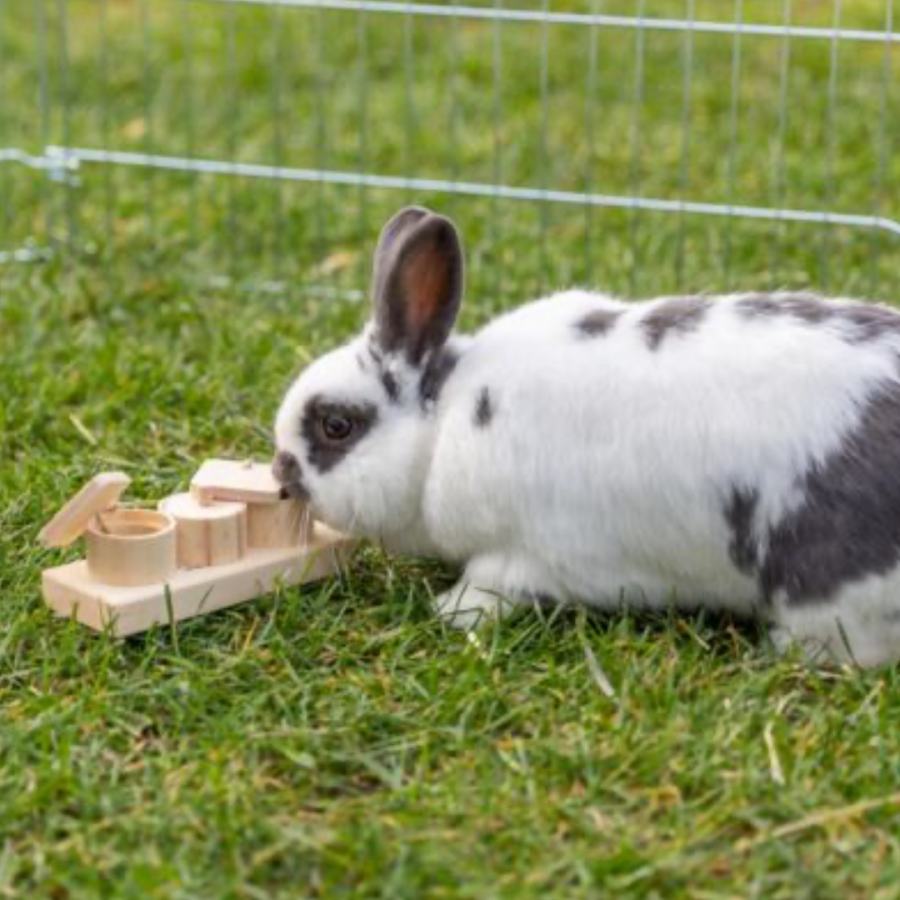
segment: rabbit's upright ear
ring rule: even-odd
[[[403,352],[412,364],[417,365],[428,352],[442,345],[448,337],[456,320],[462,298],[464,275],[463,251],[456,228],[449,220],[422,208],[410,207],[395,215],[383,229],[375,255],[373,279],[375,339],[385,352]]]

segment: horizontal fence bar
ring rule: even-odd
[[[777,209],[737,204],[723,204],[540,189],[474,182],[388,176],[362,173],[280,167],[267,165],[97,149],[49,146],[44,158],[29,157],[40,162],[39,168],[71,170],[81,164],[106,164],[204,174],[409,191],[409,190],[511,200],[688,214],[819,224],[828,224],[884,231],[900,237],[900,222],[884,217],[798,209]]]
[[[0,148],[0,163],[7,162],[19,163],[33,169],[55,171],[65,165],[64,160],[55,157],[48,152],[40,156],[33,155],[18,148]]]
[[[48,259],[53,255],[49,249],[41,248],[29,248],[25,247],[9,251],[0,251],[0,265],[15,263],[19,263],[43,261]]]
[[[194,0],[194,2],[267,6],[421,16],[426,17],[567,25],[589,25],[631,30],[698,33],[791,38],[832,41],[837,40],[883,44],[900,44],[900,33],[896,32],[731,22],[638,16],[521,10],[496,7],[484,8],[475,6],[404,2],[397,0]]]

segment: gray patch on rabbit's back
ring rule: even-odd
[[[737,310],[749,319],[759,319],[788,316],[812,325],[819,325],[833,319],[833,311],[825,301],[814,294],[806,293],[793,293],[791,294],[754,294],[741,297],[736,304]]]
[[[313,467],[321,473],[328,472],[341,462],[366,435],[376,423],[378,418],[378,411],[375,405],[367,402],[357,403],[345,403],[316,396],[310,399],[305,406],[300,426],[302,436],[308,448],[308,458]],[[339,442],[328,440],[322,431],[320,424],[323,418],[328,415],[340,415],[351,419],[354,424],[354,429],[349,438]]]
[[[847,435],[840,447],[820,464],[813,464],[803,479],[804,502],[768,531],[766,555],[758,573],[763,597],[769,600],[783,592],[787,603],[800,604],[829,601],[844,584],[888,573],[900,562],[900,385],[897,381],[879,389],[867,402],[857,427]]]
[[[476,428],[486,428],[491,422],[494,415],[494,406],[489,388],[485,386],[482,388],[477,397],[473,417]]]
[[[793,293],[789,294],[761,294],[749,295],[738,300],[736,306],[738,310],[744,317],[752,320],[787,317],[812,326],[839,326],[840,336],[850,344],[867,343],[888,335],[900,336],[900,312],[880,305],[857,302],[845,302],[827,300],[811,293]]]
[[[711,301],[707,297],[697,296],[685,296],[663,300],[654,306],[640,321],[640,325],[645,334],[649,348],[653,350],[657,350],[668,334],[685,334],[697,329],[711,305]]]
[[[739,487],[733,487],[723,511],[730,530],[729,557],[740,572],[750,575],[755,574],[758,562],[758,543],[755,536],[754,523],[759,500],[758,490]]]
[[[847,339],[852,343],[863,343],[874,340],[889,334],[900,335],[900,315],[898,311],[874,304],[846,304],[842,312],[843,320],[854,327],[848,332]]]
[[[575,327],[580,334],[591,338],[605,335],[613,328],[622,313],[618,310],[609,310],[597,309],[586,314],[575,323]]]

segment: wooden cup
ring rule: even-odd
[[[93,517],[86,530],[87,564],[92,577],[102,584],[121,586],[134,586],[164,583],[174,575],[177,569],[176,525],[171,516],[154,510],[117,508]]]

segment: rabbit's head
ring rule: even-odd
[[[275,475],[292,495],[308,500],[317,516],[334,528],[378,540],[391,547],[421,546],[421,504],[434,436],[433,406],[441,385],[455,364],[455,355],[448,342],[459,308],[463,289],[463,254],[457,231],[450,221],[421,208],[402,209],[383,229],[375,255],[372,292],[374,307],[371,320],[359,337],[317,360],[298,377],[287,393],[277,414]]]

